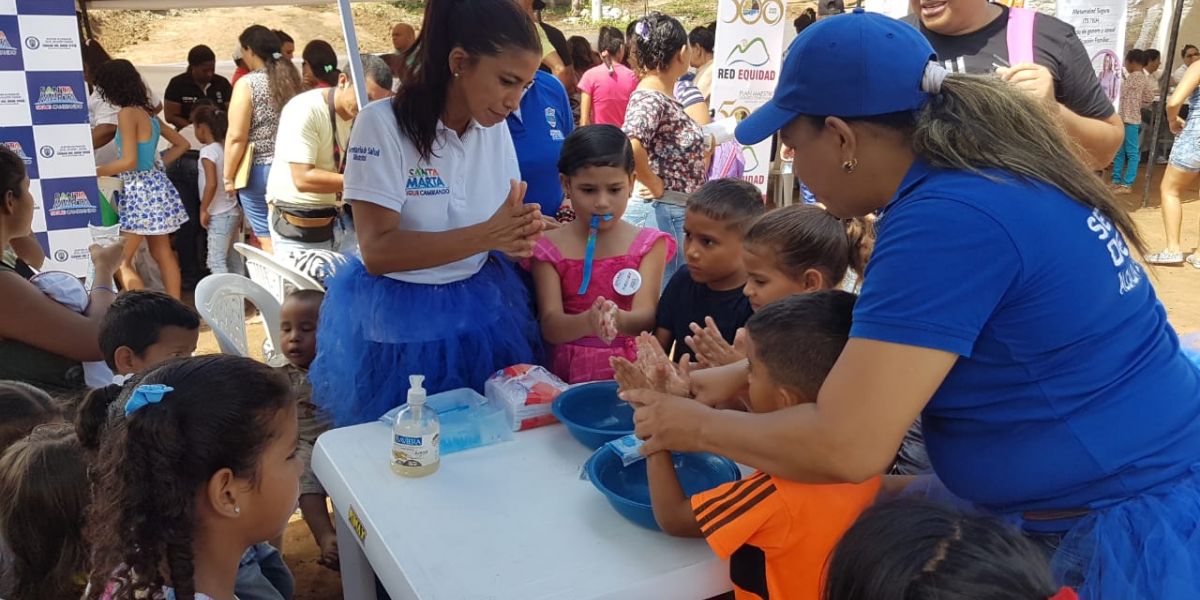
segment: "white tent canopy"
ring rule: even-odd
[[[320,5],[337,4],[336,0],[77,0],[77,4],[86,5],[87,11],[100,10],[158,10],[200,8],[238,7],[281,5]],[[368,0],[349,0],[354,3]]]

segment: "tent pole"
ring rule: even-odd
[[[339,11],[342,24],[343,34],[346,44],[346,53],[356,93],[356,98],[360,109],[365,106],[369,101],[366,90],[365,76],[360,56],[359,44],[357,39],[350,0],[338,0]]]
[[[1152,123],[1152,132],[1145,173],[1144,187],[1141,207],[1146,209],[1149,205],[1149,199],[1158,142],[1165,114],[1165,104],[1168,98],[1168,93],[1176,50],[1178,34],[1182,19],[1184,0],[1175,0],[1170,32],[1170,36],[1167,55],[1160,81],[1159,99],[1161,104],[1154,112]]]

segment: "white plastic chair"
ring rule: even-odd
[[[282,304],[287,295],[293,291],[306,290],[325,291],[324,286],[310,276],[297,270],[290,265],[259,249],[244,243],[234,243],[234,249],[245,258],[247,272],[251,279],[265,288]]]
[[[246,329],[245,301],[249,300],[261,313],[267,340],[273,349],[279,347],[280,314],[281,305],[268,290],[259,284],[241,275],[227,274],[208,275],[198,283],[195,290],[195,304],[199,313],[212,329],[222,353],[246,357],[250,357]],[[281,354],[266,357],[267,365],[281,366],[286,360]]]

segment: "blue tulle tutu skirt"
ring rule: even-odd
[[[326,281],[327,293],[322,307],[318,333],[318,354],[309,371],[314,401],[330,413],[337,427],[372,421],[406,401],[410,374],[426,375],[424,386],[430,394],[468,386],[482,393],[485,380],[497,370],[515,364],[536,362],[540,357],[540,332],[531,308],[530,295],[511,264],[503,258],[489,257],[480,272],[467,280],[443,285],[414,284],[368,274],[360,260],[353,258]]]

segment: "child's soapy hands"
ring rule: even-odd
[[[690,395],[690,385],[688,379],[691,365],[685,355],[678,366],[672,363],[657,340],[650,333],[643,333],[636,340],[638,352],[636,364],[621,357],[615,357],[610,360],[615,372],[615,377],[622,390],[641,389],[650,389],[675,395],[686,396]]]
[[[702,368],[708,368],[726,365],[735,363],[746,358],[745,348],[739,348],[738,340],[744,336],[744,330],[739,329],[736,335],[734,344],[727,343],[712,317],[707,317],[704,328],[694,322],[690,325],[693,335],[685,338],[685,342],[695,354],[697,361]]]
[[[593,334],[606,343],[611,343],[618,335],[617,318],[619,310],[615,303],[602,297],[598,297],[589,310],[589,318]]]

